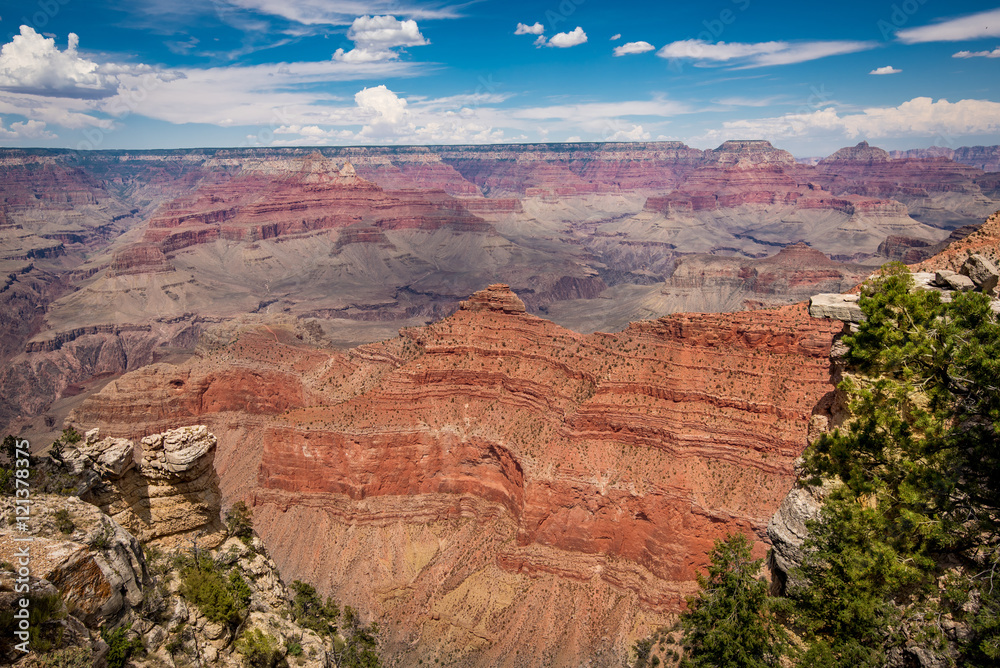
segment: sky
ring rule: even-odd
[[[876,0],[806,3],[796,0],[710,0],[706,2],[573,0],[516,1],[380,0],[5,0],[0,11],[0,146],[120,149],[256,146],[459,144],[598,141],[680,141],[697,148],[714,148],[727,139],[766,139],[800,157],[824,155],[864,140],[887,149],[1000,144],[1000,5],[957,0]]]

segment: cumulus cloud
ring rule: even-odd
[[[333,55],[334,60],[350,63],[362,63],[398,59],[398,53],[390,49],[398,47],[420,46],[430,44],[421,33],[415,20],[399,20],[392,16],[363,16],[355,19],[346,36],[356,44],[350,52],[339,48]]]
[[[779,117],[725,122],[722,129],[708,133],[704,138],[716,140],[736,135],[777,138],[810,137],[824,135],[835,135],[853,139],[860,137],[870,138],[943,135],[947,137],[995,133],[1000,131],[1000,103],[984,100],[967,99],[952,103],[943,99],[935,101],[927,97],[917,97],[894,107],[870,108],[858,113],[841,114],[833,106],[812,112],[787,114]]]
[[[48,96],[89,98],[102,97],[112,94],[117,86],[115,78],[101,72],[98,63],[78,56],[79,37],[74,33],[69,33],[67,47],[63,52],[59,50],[53,38],[45,38],[29,26],[21,25],[19,34],[0,49],[0,89]]]
[[[569,48],[587,42],[587,36],[581,27],[577,26],[573,31],[568,32],[558,33],[548,40],[546,46],[561,48]]]
[[[857,52],[873,48],[878,45],[874,42],[852,41],[825,41],[793,42],[775,41],[756,43],[731,43],[721,42],[713,43],[698,39],[689,39],[674,42],[662,47],[656,54],[662,58],[694,60],[701,64],[726,63],[733,61],[742,68],[747,68],[800,63],[830,56]]]
[[[35,120],[29,120],[25,122],[15,122],[10,125],[10,129],[5,129],[0,122],[0,138],[11,139],[53,139],[57,136],[46,130],[46,123]]]
[[[364,136],[384,136],[397,134],[407,117],[407,101],[383,85],[370,88],[367,87],[355,94],[355,102],[362,113],[370,117],[370,121],[361,132]]]
[[[890,65],[877,68],[869,72],[870,75],[886,75],[900,73],[902,70],[894,68]]]
[[[990,10],[925,26],[901,30],[896,33],[897,38],[904,43],[909,44],[942,41],[962,41],[983,38],[996,37],[1000,31],[1000,8]]]
[[[647,141],[651,138],[651,134],[643,129],[643,125],[632,125],[628,128],[622,128],[618,129],[616,125],[610,127],[616,131],[609,133],[606,132],[602,139],[609,141]]]
[[[544,26],[540,23],[536,22],[531,26],[518,22],[514,35],[523,35],[527,34],[536,35],[542,35],[544,31]]]
[[[620,33],[617,33],[610,38],[610,41],[616,41],[622,38]]]
[[[656,48],[649,43],[644,41],[638,41],[636,42],[630,42],[614,48],[613,55],[616,57],[632,54],[639,54],[654,50]]]
[[[952,55],[953,58],[973,58],[977,57],[994,58],[1000,58],[1000,47],[996,47],[991,51],[978,51],[974,52],[966,50],[960,51]]]

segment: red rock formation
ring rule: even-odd
[[[434,230],[446,226],[465,231],[490,231],[489,224],[474,216],[458,201],[439,191],[400,191],[390,195],[376,185],[357,176],[353,167],[340,173],[331,162],[318,155],[311,155],[277,171],[249,171],[230,180],[209,184],[189,197],[177,200],[162,208],[150,222],[144,237],[146,244],[157,244],[166,254],[193,245],[222,239],[251,242],[278,237],[362,224],[384,229],[411,229]]]
[[[84,403],[73,421],[130,439],[181,422],[205,422],[219,438],[217,465],[224,495],[252,499],[257,527],[286,578],[304,578],[390,625],[388,648],[407,665],[448,650],[474,665],[519,665],[519,646],[563,666],[603,653],[621,657],[636,633],[636,613],[651,624],[662,623],[692,589],[714,539],[734,529],[762,536],[767,521],[793,481],[792,461],[802,450],[811,411],[830,388],[828,352],[837,325],[809,318],[801,306],[752,313],[674,316],[632,325],[621,333],[582,336],[524,312],[523,302],[497,284],[474,295],[452,316],[431,326],[402,330],[399,338],[337,354],[311,348],[267,330],[246,331],[227,346],[182,367],[159,365],[124,376]],[[792,248],[784,259],[814,261],[807,249]],[[576,605],[581,616],[555,618],[565,605]]]
[[[148,273],[164,271],[170,271],[174,268],[168,263],[160,247],[148,244],[136,244],[116,253],[112,259],[109,271],[109,276],[121,276],[133,274]]]
[[[855,147],[842,149],[819,163],[816,168],[816,179],[827,189],[836,194],[851,193],[881,198],[896,197],[926,197],[933,193],[962,193],[972,195],[980,195],[980,189],[975,184],[978,169],[952,161],[945,157],[890,160],[888,153],[880,149],[868,146],[867,142],[862,142]]]
[[[941,157],[950,159],[960,163],[975,167],[987,172],[995,172],[1000,171],[1000,146],[985,146],[963,147],[953,149],[945,147],[934,146],[926,149],[915,149],[904,151],[893,151],[889,154],[895,159],[930,158]]]
[[[973,253],[981,253],[996,262],[1000,259],[1000,210],[989,218],[974,231],[950,244],[931,258],[924,260],[913,267],[917,271],[933,271],[939,269],[950,269],[954,271],[958,271],[968,256]]]

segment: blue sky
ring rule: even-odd
[[[135,0],[125,3],[102,0],[17,0],[0,8],[0,145],[84,148],[164,148],[218,146],[479,143],[551,141],[677,140],[704,149],[730,138],[765,138],[799,156],[822,155],[863,140],[888,148],[1000,144],[1000,6],[982,2],[923,0],[804,3],[791,1],[731,0],[644,3],[568,0],[535,3],[492,0],[454,4],[413,0],[203,0]]]

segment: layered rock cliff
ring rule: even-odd
[[[181,366],[159,365],[121,378],[84,403],[73,419],[128,438],[180,421],[205,422],[220,438],[216,463],[224,496],[251,500],[257,528],[286,578],[303,578],[390,625],[389,652],[406,663],[448,656],[466,665],[574,664],[593,657],[600,664],[618,661],[633,638],[679,609],[715,538],[736,529],[762,538],[768,517],[790,487],[812,411],[830,391],[827,356],[836,325],[810,320],[802,307],[738,314],[676,316],[633,325],[618,334],[580,335],[524,312],[524,304],[499,284],[472,296],[454,315],[428,327],[404,329],[399,338],[337,354],[315,348],[282,333],[250,328],[197,362]],[[579,613],[569,620],[556,612],[569,606]]]
[[[82,499],[97,506],[146,544],[169,548],[181,547],[195,538],[205,547],[214,549],[226,537],[220,518],[221,499],[214,464],[216,438],[204,425],[174,429],[142,438],[138,454],[134,444],[126,439],[109,437],[101,440],[97,429],[89,430],[81,443],[67,446],[63,459],[75,476],[87,475],[87,481],[77,492]]]

